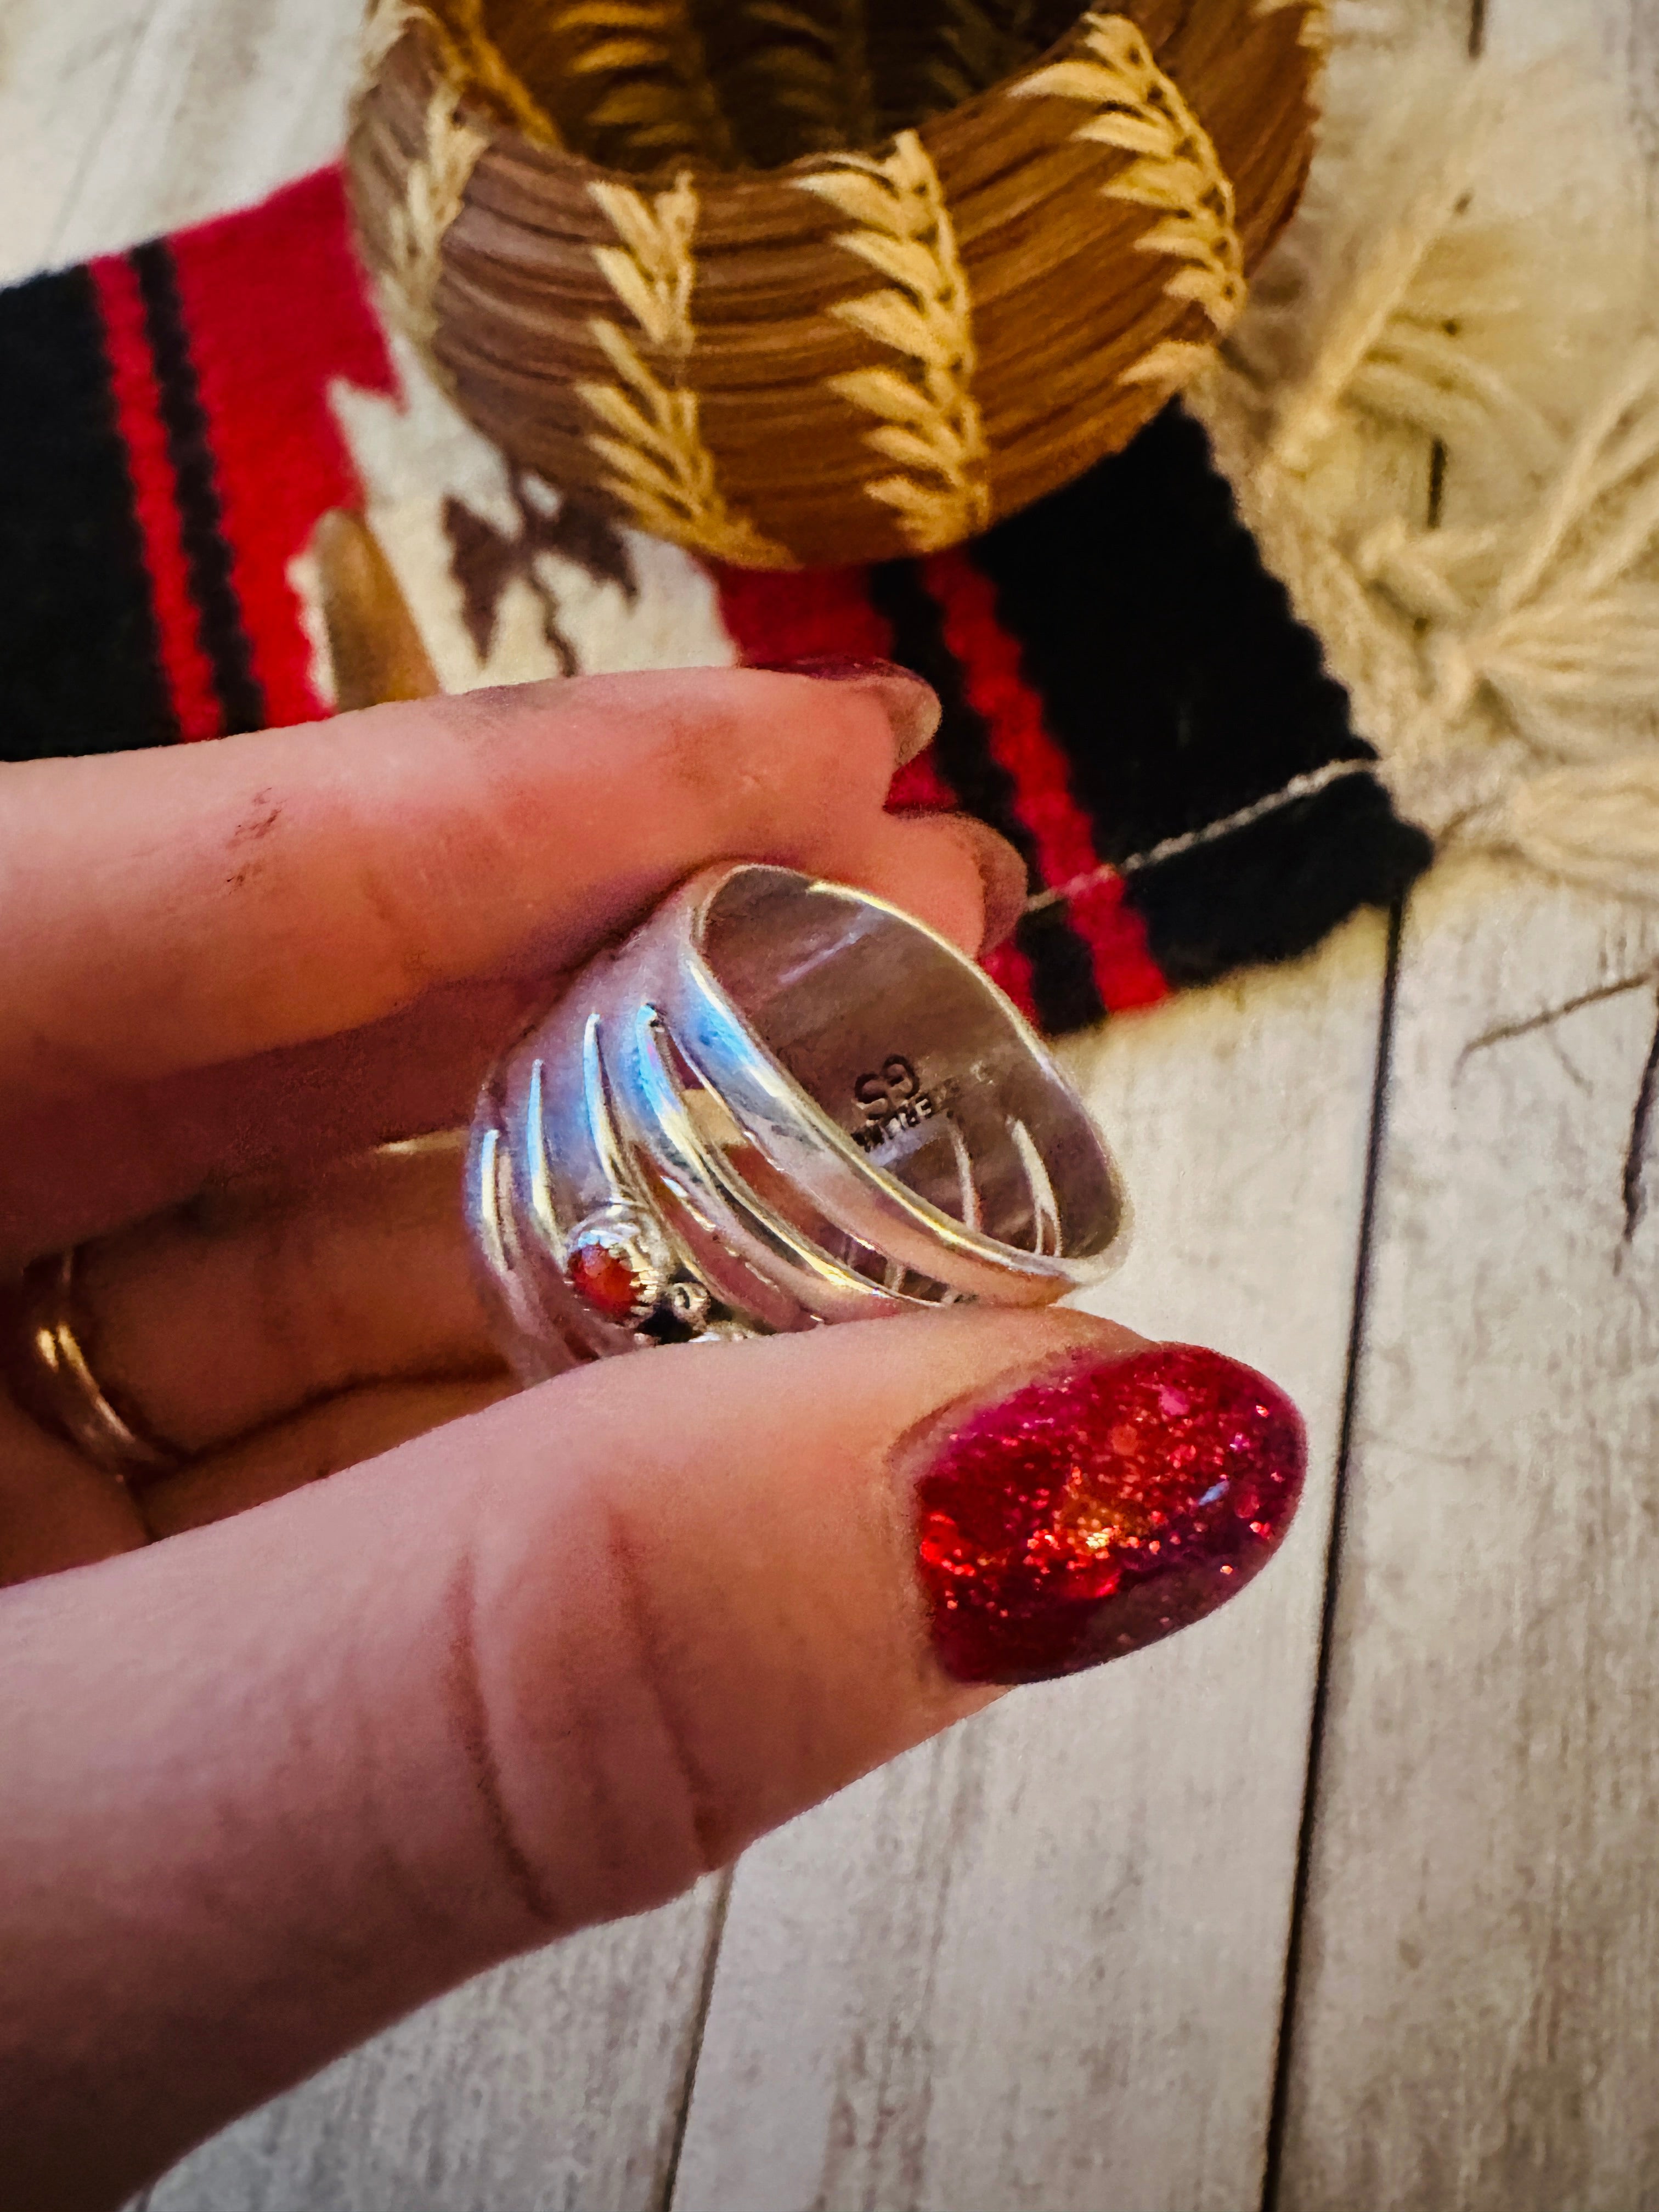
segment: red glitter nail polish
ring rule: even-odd
[[[1300,1495],[1306,1459],[1304,1426],[1291,1402],[1261,1375],[1205,1348],[1165,1344],[1113,1362],[1080,1354],[954,1427],[916,1484],[919,1564],[936,1646],[949,1673],[963,1681],[1012,1684],[1064,1675],[1141,1648],[1211,1613],[1261,1571],[1283,1537]]]

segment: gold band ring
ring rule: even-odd
[[[183,1463],[185,1455],[149,1434],[131,1412],[120,1409],[96,1377],[85,1347],[88,1332],[77,1295],[76,1249],[37,1259],[26,1271],[21,1287],[21,1327],[15,1340],[11,1374],[15,1395],[24,1410],[46,1428],[77,1447],[87,1458],[125,1484],[171,1472]]]

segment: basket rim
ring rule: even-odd
[[[348,161],[359,248],[396,322],[477,428],[547,480],[590,488],[626,521],[745,568],[840,563],[940,550],[1054,489],[1127,436],[1210,362],[1243,307],[1249,275],[1293,207],[1313,140],[1323,0],[1129,0],[1076,10],[1057,39],[967,99],[854,150],[822,147],[773,167],[726,167],[684,142],[649,166],[623,167],[523,129],[460,60],[447,23],[477,23],[468,0],[380,0],[380,45],[353,118]],[[796,465],[803,438],[821,467]],[[1032,410],[1032,373],[1047,401]]]
[[[1129,21],[1161,68],[1159,52],[1141,25],[1112,8],[1079,7],[1074,20],[1051,45],[1002,78],[978,88],[969,99],[854,148],[804,155],[777,165],[719,164],[699,154],[679,154],[649,167],[623,167],[603,162],[554,137],[538,137],[506,113],[476,72],[443,66],[442,44],[450,46],[453,63],[465,64],[459,40],[466,34],[449,20],[454,0],[383,0],[383,8],[398,20],[398,31],[358,85],[354,107],[371,94],[393,58],[415,38],[431,84],[449,81],[456,86],[458,112],[488,140],[482,159],[509,163],[522,173],[555,173],[580,181],[618,184],[635,190],[663,186],[689,174],[702,198],[740,198],[780,184],[793,190],[799,178],[882,158],[907,134],[917,137],[936,166],[943,169],[953,139],[971,131],[995,108],[1018,94],[1017,88],[1071,56],[1096,23]],[[1266,29],[1278,15],[1291,18],[1318,15],[1326,0],[1233,0],[1234,9],[1243,30]]]

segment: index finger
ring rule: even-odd
[[[49,1097],[104,1083],[149,1079],[359,1028],[462,978],[562,968],[639,912],[710,854],[757,857],[834,875],[865,843],[895,769],[895,725],[877,688],[759,671],[702,670],[574,680],[376,708],[322,724],[166,751],[26,763],[6,769],[0,828],[0,905],[10,958],[0,1019],[0,1090]]]

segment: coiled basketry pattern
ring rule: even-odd
[[[1121,444],[1202,366],[1241,311],[1248,275],[1295,204],[1311,146],[1322,0],[1132,0],[1121,12],[1079,14],[1050,0],[381,0],[371,9],[349,155],[358,239],[387,307],[471,421],[518,463],[652,532],[738,564],[771,567],[878,559],[943,549],[1061,483]]]

